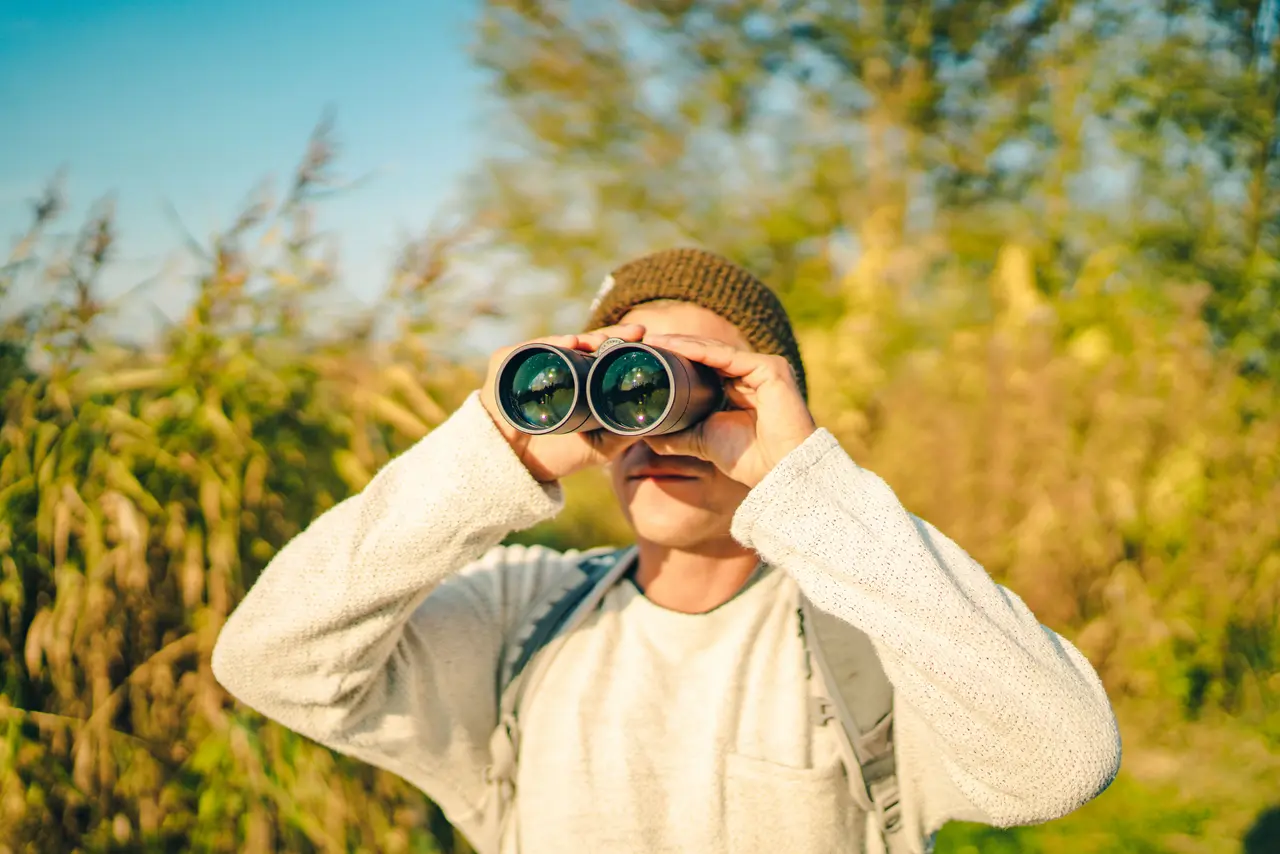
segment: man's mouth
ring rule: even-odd
[[[684,481],[700,480],[708,473],[705,466],[694,458],[674,455],[661,455],[649,453],[642,444],[632,449],[635,453],[633,459],[628,459],[625,468],[627,482],[638,482],[648,480],[657,483],[674,483]]]
[[[690,480],[695,480],[696,476],[681,472],[656,470],[642,470],[629,476],[629,480],[679,481]]]

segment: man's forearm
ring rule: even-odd
[[[791,573],[815,605],[859,627],[873,638],[895,690],[925,719],[944,755],[939,758],[960,791],[996,825],[1044,821],[1074,809],[1106,786],[1119,766],[1119,736],[1109,702],[1091,665],[1065,640],[1043,627],[1015,594],[997,585],[961,548],[907,512],[881,478],[855,465],[826,431],[819,431],[755,488],[734,519],[734,536],[757,550],[765,560]]]
[[[514,530],[527,527],[555,513],[562,503],[558,485],[538,485],[518,461],[473,395],[451,418],[408,451],[382,469],[363,491],[329,510],[281,550],[228,621],[214,651],[214,670],[220,682],[245,702],[277,720],[317,738],[342,725],[354,698],[378,677],[413,609],[435,588]]]

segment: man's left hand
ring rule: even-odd
[[[658,454],[689,455],[711,462],[729,477],[750,487],[756,486],[777,463],[815,432],[816,426],[800,391],[793,369],[785,358],[743,350],[715,340],[685,335],[651,335],[644,338],[645,343],[668,350],[713,368],[725,379],[725,389],[732,409],[715,412],[696,424],[677,433],[645,437],[644,441]]]

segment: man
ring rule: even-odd
[[[542,340],[591,352],[610,336],[655,344],[711,366],[724,376],[731,407],[678,434],[636,440],[599,432],[534,437],[515,431],[499,415],[490,388],[506,350],[494,355],[486,385],[432,433],[381,471],[362,493],[331,509],[281,551],[227,623],[214,653],[214,673],[233,694],[277,721],[336,749],[391,770],[425,791],[483,852],[845,852],[878,849],[868,814],[853,801],[830,727],[814,721],[806,693],[806,659],[793,605],[798,596],[869,635],[892,686],[901,815],[914,852],[926,850],[936,829],[952,818],[1008,826],[1063,816],[1104,790],[1119,768],[1120,740],[1108,699],[1090,664],[952,542],[907,512],[882,480],[856,464],[808,414],[801,358],[785,313],[771,291],[739,266],[698,250],[673,250],[644,257],[613,271],[592,309],[591,333]],[[549,518],[561,507],[560,478],[599,463],[608,465],[614,490],[635,535],[637,560],[588,618],[568,636],[522,709],[515,802],[500,825],[490,775],[501,675],[535,608],[575,570],[581,555],[498,545],[507,534]]]

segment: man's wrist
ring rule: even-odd
[[[827,455],[840,449],[839,443],[830,432],[822,428],[816,428],[809,436],[789,451],[750,491],[735,513],[732,524],[732,536],[745,545],[751,545],[751,530],[762,517],[769,515],[770,509],[779,497],[788,494],[795,481],[802,478]],[[802,509],[791,502],[783,501],[786,514],[793,514]]]
[[[753,486],[757,485],[764,480],[767,475],[795,451],[806,443],[812,435],[818,431],[816,425],[811,425],[807,430],[788,438],[779,441],[771,447],[767,456],[769,467],[761,476]]]
[[[558,474],[547,469],[534,455],[530,454],[530,443],[534,437],[516,429],[508,423],[502,415],[493,411],[490,398],[481,394],[480,402],[497,430],[533,479],[544,486],[557,482],[561,478]]]

